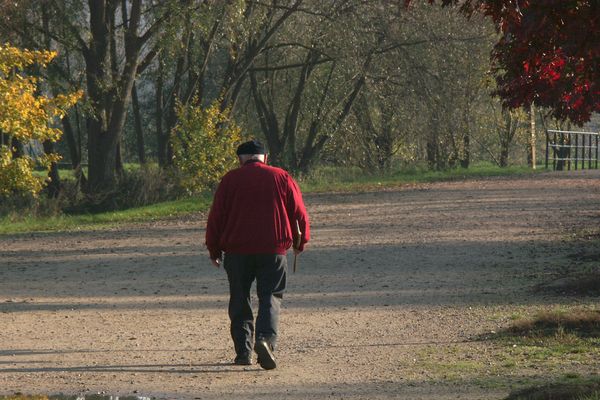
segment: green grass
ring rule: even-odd
[[[468,169],[456,169],[445,171],[431,171],[415,168],[382,175],[366,174],[358,168],[320,167],[309,176],[298,180],[303,193],[342,192],[361,192],[386,189],[393,189],[412,184],[500,176],[510,176],[532,174],[532,170],[526,167],[515,167],[501,168],[488,164],[477,164]],[[61,231],[108,228],[123,223],[141,222],[173,217],[195,212],[203,212],[209,209],[211,200],[209,195],[203,197],[164,202],[153,205],[113,212],[107,212],[94,214],[64,215],[49,217],[14,215],[0,218],[0,234],[8,234],[26,232]],[[61,178],[72,179],[72,170],[61,170]],[[135,169],[136,165],[126,165],[126,169]]]
[[[564,397],[543,397],[547,394],[537,397],[537,393],[563,393],[565,387],[569,388],[578,382],[580,367],[594,364],[600,355],[600,311],[594,308],[574,307],[560,307],[552,310],[542,311],[530,316],[511,320],[510,326],[490,336],[486,334],[481,338],[487,342],[491,341],[500,352],[493,357],[498,363],[497,374],[517,373],[522,370],[533,368],[553,375],[572,366],[578,371],[566,374],[563,378],[574,381],[550,387],[542,386],[545,382],[537,383],[543,387],[539,391],[534,387],[515,394],[511,399],[560,399]],[[564,399],[578,399],[581,397],[565,397]],[[583,391],[582,395],[591,393]],[[556,380],[548,378],[550,382]]]
[[[405,169],[385,174],[366,174],[358,168],[322,167],[311,173],[308,177],[301,179],[299,183],[304,193],[336,192],[361,192],[385,189],[391,189],[414,184],[447,181],[453,181],[502,176],[521,176],[546,171],[540,166],[535,171],[528,167],[518,166],[503,168],[487,163],[479,163],[467,169],[459,168],[442,171],[432,171],[420,168]]]
[[[7,234],[27,232],[62,231],[108,228],[119,224],[149,221],[171,218],[177,216],[208,210],[211,200],[209,196],[190,198],[159,203],[152,205],[119,211],[99,213],[95,214],[63,215],[52,217],[33,217],[29,216],[21,217],[11,216],[0,219],[0,234]]]
[[[558,309],[542,312],[531,318],[524,318],[517,320],[504,332],[499,335],[506,337],[516,337],[535,340],[548,338],[561,339],[566,342],[568,338],[572,335],[577,338],[600,338],[600,311],[580,308]]]
[[[505,363],[537,362],[543,364],[561,363],[566,360],[584,362],[598,357],[600,349],[600,311],[592,309],[575,308],[555,309],[550,311],[540,312],[532,317],[525,317],[513,321],[509,327],[486,339],[490,339],[505,346],[509,350],[506,355]]]
[[[466,378],[479,375],[484,374],[486,370],[486,366],[482,361],[476,360],[463,360],[454,358],[445,361],[433,360],[420,361],[419,367],[427,371],[427,373],[445,381],[450,381],[459,382]]]

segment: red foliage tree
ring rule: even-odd
[[[589,120],[593,112],[600,112],[600,1],[596,0],[429,0],[430,3],[440,3],[445,6],[457,4],[461,11],[469,16],[478,11],[491,18],[502,36],[493,49],[492,58],[498,86],[497,93],[509,109],[534,104],[551,109],[554,116],[560,119],[569,119],[580,126]],[[412,1],[406,0],[407,5]]]

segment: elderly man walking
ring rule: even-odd
[[[252,365],[252,339],[258,362],[263,369],[272,369],[277,366],[273,352],[276,347],[281,299],[286,287],[287,260],[286,253],[296,239],[295,255],[299,255],[310,238],[308,217],[298,185],[288,173],[282,169],[266,165],[267,154],[261,142],[253,140],[242,144],[237,149],[240,167],[230,171],[223,177],[216,191],[208,219],[206,233],[206,243],[213,265],[218,268],[222,263],[227,273],[230,288],[229,315],[231,323],[230,328],[236,354],[234,363],[238,365]],[[255,279],[259,302],[255,326],[254,321],[250,292]],[[297,225],[300,229],[300,240],[296,237]]]

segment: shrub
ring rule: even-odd
[[[174,183],[177,179],[173,179],[172,173],[164,170],[154,164],[150,164],[134,170],[125,171],[119,182],[116,194],[116,202],[119,209],[144,206],[168,200],[172,200],[181,196],[181,189]]]
[[[81,92],[49,98],[39,94],[39,79],[26,74],[27,70],[36,65],[43,68],[55,57],[56,53],[47,51],[32,51],[19,49],[8,45],[0,45],[0,198],[7,198],[16,195],[29,195],[36,197],[45,184],[46,178],[37,176],[32,172],[37,165],[48,171],[51,164],[59,159],[58,154],[44,154],[34,157],[19,153],[15,147],[15,142],[23,144],[33,140],[41,142],[58,140],[61,134],[60,130],[51,126],[51,122],[56,118],[62,118],[68,108],[75,104],[82,95]]]
[[[221,111],[218,102],[214,102],[211,106],[205,109],[197,106],[189,106],[179,105],[177,112],[179,121],[172,133],[172,139],[174,156],[173,161],[179,175],[181,185],[189,194],[198,193],[213,187],[219,180],[221,176],[236,165],[237,159],[233,150],[235,145],[241,141],[240,129],[230,118],[230,110]]]
[[[117,186],[114,191],[94,195],[86,194],[82,195],[74,186],[71,190],[61,190],[61,196],[66,198],[66,204],[63,209],[67,214],[93,213],[120,210],[148,205],[181,197],[184,193],[180,187],[176,184],[177,178],[173,176],[171,171],[166,171],[160,168],[155,164],[147,164],[135,169],[126,169],[120,177]]]

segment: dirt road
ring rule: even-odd
[[[600,171],[565,173],[547,173],[529,177],[429,184],[378,193],[309,195],[305,199],[312,219],[314,239],[299,260],[299,272],[290,276],[282,317],[277,370],[232,366],[233,352],[228,332],[226,276],[210,265],[203,247],[205,217],[121,227],[110,231],[28,234],[0,237],[0,393],[98,393],[193,399],[326,399],[482,399],[499,399],[526,380],[569,373],[600,373],[600,360],[583,364],[569,359],[544,362],[506,362],[512,350],[496,343],[475,338],[508,325],[515,315],[526,315],[557,306],[599,307],[599,298],[571,298],[535,293],[531,287],[554,278],[565,267],[578,267],[567,257],[575,252],[590,251],[588,241],[573,238],[573,234],[600,224]]]

